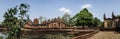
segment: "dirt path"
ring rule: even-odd
[[[116,33],[111,31],[100,31],[100,32],[89,38],[87,39],[120,39],[120,33]]]

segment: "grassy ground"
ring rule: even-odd
[[[116,33],[111,31],[100,31],[100,32],[96,34],[92,37],[88,38],[89,39],[120,39],[120,33]]]

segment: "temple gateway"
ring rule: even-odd
[[[119,27],[120,25],[120,17],[114,15],[114,12],[112,12],[112,18],[106,18],[105,13],[103,17],[104,21],[104,27],[107,28],[112,28]]]

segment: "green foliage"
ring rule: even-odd
[[[70,15],[67,13],[65,13],[62,17],[62,18],[65,23],[65,24],[69,25],[69,23]]]
[[[84,26],[91,26],[92,23],[93,25],[93,15],[85,8],[82,10],[72,18],[76,19],[75,20],[75,23],[77,26],[81,26],[79,25]]]
[[[28,12],[28,8],[29,8],[27,4],[20,4],[22,5],[18,6],[8,9],[8,11],[6,11],[3,17],[5,18],[3,22],[1,23],[6,27],[7,27],[9,31],[8,32],[9,34],[7,39],[15,39],[19,38],[20,34],[21,29],[20,31],[21,25],[22,27],[25,22],[24,21],[23,19],[25,15],[26,16],[26,12]],[[30,16],[27,17],[28,19],[29,17]],[[19,18],[20,16],[20,20]],[[18,14],[19,14],[19,15],[18,16]],[[24,23],[23,23],[23,22],[24,22]]]
[[[71,26],[75,25],[75,19],[71,18],[69,20],[69,25]]]
[[[72,18],[75,20],[73,20],[75,24],[75,25],[79,26],[83,26],[94,27],[98,27],[102,26],[102,22],[97,18],[96,17],[94,18],[92,14],[85,8],[82,10]]]
[[[10,27],[14,25],[16,25],[16,21],[18,21],[16,15],[15,17],[17,10],[17,8],[15,6],[14,8],[8,9],[7,13],[6,11],[3,17],[5,18],[2,24],[5,26]]]
[[[27,4],[19,4],[21,5],[17,8],[19,8],[19,13],[20,21],[20,25],[22,28],[24,24],[23,19],[25,15],[29,21],[29,15],[25,14],[27,13],[30,6]]]
[[[95,16],[94,21],[94,22],[93,26],[96,27],[101,27],[102,26],[102,22],[97,18]]]
[[[39,19],[39,23],[43,22],[43,20],[44,22],[46,18],[42,16],[40,16]]]
[[[28,4],[20,4],[19,8],[20,12],[19,14],[23,16],[27,14],[25,13],[28,12],[29,6]]]
[[[120,18],[120,15],[118,15],[116,16]]]

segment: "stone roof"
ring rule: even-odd
[[[60,17],[56,18],[43,21],[41,24],[48,24],[53,22],[57,22],[64,23],[65,24],[63,20],[61,19],[60,18]]]
[[[42,22],[41,23],[40,25],[39,22],[39,21],[36,17],[33,21],[33,23],[30,19],[27,23],[26,21],[26,24],[31,25],[36,25],[40,26],[41,25],[45,25],[55,22],[59,22],[65,24],[63,20],[59,17],[57,18],[49,19]]]

